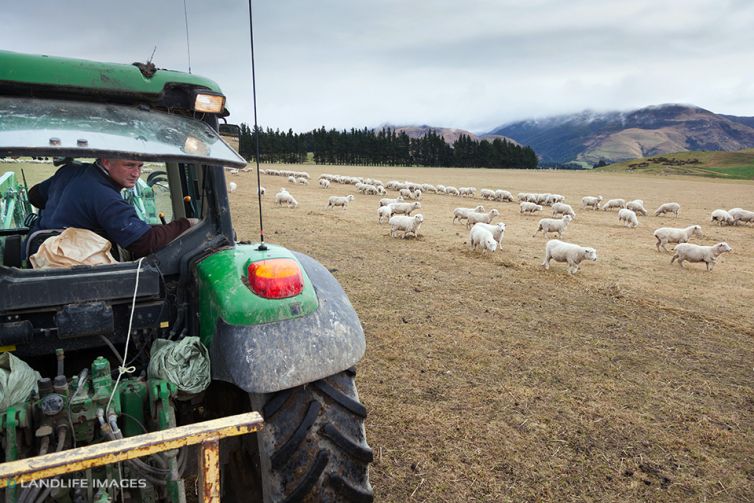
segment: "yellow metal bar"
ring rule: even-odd
[[[202,503],[220,503],[220,469],[219,446],[219,438],[212,440],[205,440],[202,444],[200,463],[201,468],[200,477],[200,482],[202,489]]]
[[[119,462],[207,441],[216,441],[220,438],[241,435],[257,431],[263,427],[263,418],[256,412],[241,414],[126,438],[0,464],[0,488],[6,487],[36,480],[79,471],[98,466]]]

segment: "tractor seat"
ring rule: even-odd
[[[64,229],[45,229],[43,230],[37,230],[30,234],[26,242],[26,258],[27,258],[36,253],[43,242],[49,238],[61,234]],[[121,249],[118,245],[111,243],[112,244],[110,252],[116,260],[121,261],[122,256]]]

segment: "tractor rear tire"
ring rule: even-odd
[[[364,422],[367,414],[366,409],[359,401],[354,380],[355,370],[349,370],[318,381],[268,395],[252,395],[254,410],[261,410],[265,423],[263,430],[257,433],[260,458],[262,484],[265,503],[296,502],[301,501],[365,503],[373,501],[373,493],[368,476],[368,468],[373,459],[373,453],[366,441]]]

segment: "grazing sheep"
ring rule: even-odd
[[[741,208],[734,208],[727,211],[733,217],[735,225],[738,225],[738,222],[750,223],[754,223],[754,211],[745,210]]]
[[[490,224],[479,222],[474,225],[474,227],[478,227],[486,229],[492,233],[493,237],[498,243],[498,247],[501,247],[506,227],[505,223]]]
[[[399,190],[399,195],[405,199],[413,198],[413,194],[410,189],[406,188],[403,188]]]
[[[626,208],[635,212],[637,215],[640,214],[643,216],[647,216],[647,211],[644,207],[643,200],[638,199],[630,201],[626,204]]]
[[[454,214],[453,223],[455,223],[457,219],[459,222],[467,219],[469,213],[476,212],[485,212],[484,206],[480,205],[474,208],[454,208]]]
[[[520,213],[523,214],[527,213],[529,214],[533,214],[538,211],[542,211],[543,207],[535,203],[525,201],[520,203]]]
[[[288,182],[294,184],[296,184],[296,178],[293,176],[289,176],[288,178]]]
[[[552,206],[557,203],[561,203],[564,201],[565,197],[561,195],[557,194],[546,194],[544,201],[544,205]]]
[[[306,185],[310,184],[309,183],[308,179],[304,177],[296,177],[295,180],[297,184]]]
[[[508,191],[500,189],[496,190],[495,189],[494,195],[495,195],[494,199],[498,201],[505,202],[505,201],[512,202],[514,201],[513,198],[512,194]]]
[[[322,178],[324,179],[320,179],[319,182],[320,187],[325,189],[330,187],[330,181],[327,181],[329,180]]]
[[[229,185],[229,192],[235,192],[235,191],[237,188],[237,184],[234,182],[230,182]]]
[[[298,203],[292,195],[285,189],[281,189],[281,191],[276,194],[276,203],[281,206],[284,202],[289,208],[291,207],[296,208],[298,205]]]
[[[493,253],[497,250],[498,244],[493,235],[488,229],[475,225],[471,230],[469,234],[469,245],[472,249],[481,248],[483,252],[489,251]]]
[[[552,204],[552,216],[563,215],[569,215],[573,220],[576,216],[571,206],[565,203],[560,202],[556,202]]]
[[[421,200],[422,196],[422,191],[418,189],[417,189],[412,193],[411,194],[411,199],[416,200]]]
[[[692,236],[695,235],[702,238],[702,228],[698,225],[692,225],[685,228],[676,228],[664,227],[656,229],[653,234],[657,240],[656,246],[658,253],[661,247],[667,252],[669,252],[665,245],[669,243],[687,243]]]
[[[678,258],[679,266],[683,267],[683,262],[687,261],[692,263],[705,262],[707,271],[711,271],[716,263],[717,257],[723,253],[732,251],[732,248],[725,242],[721,242],[711,246],[705,246],[688,243],[679,244],[675,247],[673,256],[670,263],[672,264]]]
[[[603,211],[606,211],[613,208],[624,208],[626,207],[626,203],[624,199],[611,199],[606,202],[601,208]]]
[[[665,203],[659,206],[655,211],[655,216],[660,216],[658,215],[669,213],[673,213],[677,219],[679,209],[680,208],[680,204],[673,202],[669,203]]]
[[[572,221],[572,217],[569,215],[565,215],[560,219],[544,218],[539,221],[537,229],[531,237],[535,237],[539,231],[543,231],[543,236],[546,237],[549,232],[556,232],[560,238],[568,225]]]
[[[483,199],[487,200],[491,200],[495,199],[495,191],[494,191],[490,189],[482,188],[480,191],[480,197]]]
[[[393,203],[388,205],[391,209],[393,215],[400,214],[410,215],[412,211],[421,208],[421,202],[414,202],[412,203]]]
[[[418,237],[418,231],[421,224],[424,220],[423,214],[418,214],[412,217],[400,215],[393,216],[388,220],[391,227],[390,236],[395,237],[396,232],[403,232],[402,239],[409,235],[407,234],[412,234],[416,237]]]
[[[734,217],[727,211],[723,209],[715,209],[711,214],[711,221],[721,226],[724,224],[727,225],[734,225],[735,221]]]
[[[618,213],[618,219],[620,222],[624,222],[624,226],[629,226],[627,227],[633,228],[637,227],[639,224],[635,211],[625,208],[621,208]]]
[[[349,195],[345,196],[330,196],[328,200],[328,208],[333,208],[338,206],[342,206],[344,210],[347,208],[348,203],[354,199],[354,195]]]
[[[392,215],[392,208],[389,206],[382,206],[378,208],[378,223],[382,223],[384,217],[386,223],[387,223]]]
[[[446,188],[445,193],[450,195],[459,196],[460,194],[459,190],[456,188],[452,186],[446,186]]]
[[[266,192],[266,188],[263,186],[259,186],[257,191],[259,196],[264,196]]]
[[[404,200],[401,195],[397,198],[392,199],[390,198],[384,198],[379,201],[380,206],[386,206],[393,203],[398,203],[404,201]]]
[[[474,197],[476,190],[476,188],[472,187],[461,187],[458,189],[461,197]]]
[[[476,212],[471,212],[467,214],[467,227],[470,227],[479,222],[490,224],[494,217],[499,216],[499,211],[496,209],[491,209],[488,213]]]
[[[603,196],[599,195],[597,196],[586,196],[582,198],[582,208],[591,208],[596,211],[599,207],[599,205],[603,199]]]
[[[581,261],[586,260],[597,261],[597,254],[595,248],[584,247],[571,243],[564,242],[556,239],[551,239],[546,244],[546,251],[543,266],[548,271],[550,259],[559,262],[568,262],[568,274],[574,274],[579,270]]]

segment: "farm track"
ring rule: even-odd
[[[367,435],[376,457],[370,474],[378,501],[754,501],[754,394],[752,390],[754,273],[754,227],[714,228],[708,224],[709,212],[716,207],[748,206],[754,199],[754,184],[682,178],[670,179],[615,174],[325,166],[289,166],[295,170],[306,169],[314,178],[309,186],[292,186],[282,177],[264,176],[267,239],[312,255],[333,271],[348,293],[365,327],[368,348],[357,377],[360,396],[369,409]],[[427,195],[422,201],[425,220],[418,239],[390,239],[387,225],[377,224],[377,197],[358,195],[352,186],[335,185],[324,191],[315,184],[321,172],[436,183],[563,194],[578,213],[563,239],[595,247],[600,257],[571,278],[560,263],[545,271],[540,267],[545,239],[531,237],[539,217],[520,217],[516,204]],[[670,254],[656,252],[651,232],[658,226],[683,226],[699,222],[705,231],[704,244],[726,239],[735,251],[722,257],[712,274],[695,264],[684,270],[669,264]],[[473,252],[466,247],[467,229],[451,222],[453,207],[478,205],[499,208],[508,227],[501,251],[489,256]],[[616,213],[579,211],[577,201],[585,194],[644,199],[650,212],[662,202],[677,200],[683,208],[679,219],[644,217],[635,231],[618,226]],[[240,176],[238,191],[230,196],[240,239],[255,239],[257,218],[253,176]],[[286,186],[301,204],[296,210],[274,207],[274,192]],[[346,211],[325,209],[327,196],[352,194],[356,197]]]

